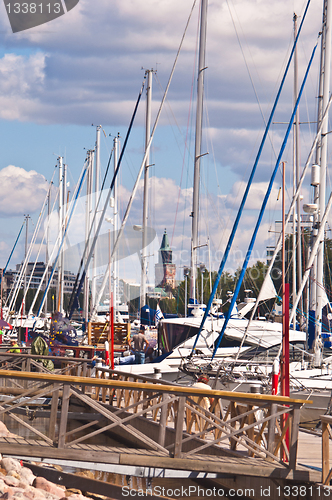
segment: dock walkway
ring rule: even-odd
[[[70,360],[60,373],[50,373],[41,368],[39,373],[31,373],[24,370],[28,366],[27,358],[23,357],[21,372],[18,357],[12,362],[7,358],[0,373],[0,394],[7,395],[0,407],[0,415],[6,414],[20,425],[22,437],[0,437],[0,453],[32,460],[68,464],[85,467],[89,464],[93,467],[125,475],[134,475],[157,481],[161,475],[167,476],[167,470],[188,478],[202,474],[227,484],[245,485],[254,482],[268,488],[290,484],[310,486],[322,482],[322,471],[309,467],[308,448],[312,457],[313,445],[307,442],[314,438],[316,451],[320,449],[318,436],[304,436],[307,441],[302,447],[302,432],[299,440],[299,413],[303,401],[277,396],[216,391],[170,385],[157,380],[104,370],[95,370],[94,377],[84,376],[91,374],[83,359],[78,362]],[[40,432],[33,423],[33,418],[49,418],[48,431]],[[212,397],[213,401],[209,410],[203,409],[200,403],[204,397]],[[48,397],[49,403],[38,408],[37,401]],[[317,451],[317,469],[321,465]]]

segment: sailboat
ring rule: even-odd
[[[281,342],[282,333],[280,324],[256,320],[250,322],[243,316],[254,306],[254,302],[245,303],[241,313],[236,310],[235,299],[231,305],[226,329],[225,323],[226,319],[222,314],[214,314],[204,310],[195,298],[197,259],[197,251],[199,247],[198,232],[200,170],[200,161],[203,153],[201,148],[202,136],[203,92],[204,84],[207,12],[208,0],[202,0],[201,5],[200,33],[197,96],[195,148],[193,197],[192,212],[191,272],[190,279],[191,300],[193,305],[193,314],[187,318],[162,319],[159,324],[159,348],[164,350],[163,354],[150,365],[125,366],[125,371],[130,371],[134,373],[147,374],[153,373],[154,369],[158,370],[162,377],[168,380],[175,376],[182,361],[189,355],[193,353],[210,357],[212,353],[219,357],[226,357],[237,354],[240,345],[240,351],[244,351],[253,345],[270,346]],[[302,342],[304,338],[303,333],[294,331],[290,332],[294,339]],[[275,296],[275,290],[272,294],[270,289],[267,294],[262,300]],[[245,344],[241,345],[245,330],[247,332]],[[270,115],[269,125],[271,123],[276,103]],[[261,147],[254,166],[256,167],[261,151]],[[210,308],[213,301],[213,296],[208,306]],[[265,142],[268,127],[263,138]],[[221,333],[223,340],[219,346]]]

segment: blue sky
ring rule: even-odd
[[[102,124],[106,137],[102,136],[102,164],[104,170],[114,134],[124,137],[144,75],[142,68],[158,69],[153,84],[153,119],[156,114],[192,4],[191,0],[161,2],[156,0],[98,0],[80,0],[79,4],[67,14],[47,24],[15,34],[11,32],[4,5],[0,3],[0,135],[1,139],[0,176],[2,195],[0,202],[0,265],[4,265],[26,212],[36,221],[58,154],[63,155],[68,166],[71,191],[81,171],[87,149],[93,148],[96,130],[90,125]],[[284,0],[277,2],[250,0],[211,1],[209,7],[203,150],[210,152],[202,161],[201,220],[201,243],[210,238],[214,269],[225,245],[237,207],[263,132],[262,112],[267,119],[289,53],[293,32],[293,12],[302,15],[305,2]],[[195,55],[197,40],[198,7],[196,6],[152,148],[151,171],[150,220],[160,240],[166,226],[180,267],[185,265],[190,246],[190,225],[195,84]],[[237,253],[231,266],[236,267],[247,245],[275,158],[271,144],[267,144],[234,248]],[[121,206],[123,211],[142,159],[144,142],[144,98],[123,165],[120,181]],[[322,1],[312,0],[299,48],[300,80],[320,30]],[[268,231],[280,216],[281,203],[276,200],[281,180],[278,176],[269,207],[258,238],[254,258],[264,258],[266,245],[273,243],[274,238]],[[319,60],[317,56],[301,107],[301,121],[314,121],[317,90],[317,68]],[[288,121],[291,112],[293,81],[290,73],[274,122]],[[301,130],[303,149],[301,159],[303,164],[313,136],[315,125],[304,125]],[[272,126],[271,141],[277,153],[286,126],[276,124]],[[130,218],[130,224],[141,222],[141,189]],[[24,246],[22,241],[14,254],[12,265],[21,260]],[[290,142],[284,156],[291,170],[292,151]],[[304,201],[311,202],[308,184],[303,191]],[[128,272],[137,280],[137,262]],[[201,259],[208,260],[203,249]],[[255,87],[251,84],[247,67]]]

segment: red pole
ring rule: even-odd
[[[114,312],[113,297],[113,293],[111,293],[111,312],[110,316],[111,328],[111,350],[110,357],[111,365],[111,369],[114,370]]]
[[[282,165],[283,178],[282,183],[283,187],[282,210],[282,273],[282,316],[283,320],[282,325],[282,344],[281,367],[281,396],[289,396],[289,283],[286,283],[286,258],[285,247],[286,241],[285,214],[285,161]],[[287,421],[288,415],[283,415],[281,419],[283,429],[285,426]],[[288,451],[289,449],[289,433],[287,429],[285,440]],[[281,457],[283,461],[286,461],[286,455],[281,448]]]

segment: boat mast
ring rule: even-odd
[[[293,302],[296,295],[296,285],[299,289],[302,279],[302,267],[301,222],[301,202],[300,197],[298,195],[295,213],[297,212],[297,241],[293,242],[297,244],[297,254],[296,258],[297,268],[297,284],[293,285],[295,288],[295,295],[293,295]],[[299,115],[299,107],[298,107],[295,115],[294,128],[294,161],[295,171],[296,187],[299,183],[300,177],[300,157],[299,148],[300,146],[299,129],[300,120]],[[294,54],[294,102],[296,102],[298,95],[298,48],[296,44]],[[294,13],[293,19],[294,23],[294,41],[296,40],[297,34],[297,20],[298,16]],[[303,312],[303,304],[301,299],[300,308],[300,316],[299,314],[300,324],[302,324]],[[295,267],[295,259],[294,261],[294,269]],[[295,222],[293,222],[293,223],[295,227]],[[296,235],[294,235],[295,239]]]
[[[26,223],[25,245],[25,258],[24,263],[25,261],[24,280],[24,289],[23,298],[25,297],[26,297],[26,288],[27,272],[28,262],[26,262],[28,250],[28,224],[30,217],[28,213],[25,217]],[[23,304],[22,313],[24,316],[26,313],[26,304],[24,298],[23,300]]]
[[[194,183],[193,190],[192,224],[192,237],[191,260],[190,296],[195,302],[196,294],[196,289],[197,258],[198,236],[199,208],[200,169],[202,133],[203,105],[204,78],[206,44],[207,12],[208,0],[202,0],[201,5],[200,37],[198,75],[197,86],[196,130],[195,137]]]
[[[115,321],[119,321],[119,318],[117,316],[118,290],[118,266],[117,251],[112,262],[113,270],[113,306]],[[113,245],[115,241],[118,229],[118,223],[117,219],[118,215],[118,194],[117,177],[114,183],[113,197],[114,195],[113,220],[113,224],[114,228],[113,235]],[[113,144],[114,148],[114,174],[117,168],[119,156],[119,133],[118,136],[114,138]],[[110,289],[109,299],[111,308],[111,293]]]
[[[323,88],[322,107],[324,111],[329,99],[331,64],[331,27],[332,5],[330,0],[325,0],[324,12],[325,14],[325,24],[324,22],[325,36],[324,65],[324,79]],[[324,119],[322,128],[321,149],[319,199],[319,203],[318,226],[322,218],[325,210],[327,158],[327,144],[328,122],[328,113]],[[322,308],[323,292],[324,252],[324,230],[322,236],[322,240],[319,246],[317,258],[317,274],[316,297],[316,319],[315,338],[317,339],[321,333]]]
[[[65,167],[63,163],[63,157],[59,156],[58,158],[59,178],[59,203],[58,207],[59,211],[59,227],[60,241],[62,241],[64,233],[64,219],[65,197],[65,185],[64,187],[65,179]],[[64,274],[63,265],[63,246],[60,252],[58,269],[57,296],[58,301],[57,308],[59,312],[63,312],[63,278]]]
[[[92,180],[93,178],[92,174],[93,158],[93,150],[88,150],[87,155],[88,166],[87,173],[87,185],[86,208],[85,235],[87,249],[89,250],[90,245],[88,241],[87,241],[89,236],[91,221],[90,222],[91,208]],[[89,270],[87,266],[88,265],[87,260],[85,263],[86,271],[84,283],[84,308],[83,306],[85,324],[89,319]]]
[[[141,284],[140,305],[140,309],[146,305],[146,294],[147,268],[147,238],[148,218],[148,214],[149,174],[150,148],[149,148],[145,163],[144,172],[144,185],[143,208],[142,231],[142,255]],[[145,142],[145,148],[147,148],[151,133],[151,109],[152,87],[152,81],[153,69],[149,70],[146,70],[145,75],[147,75],[146,105],[146,119]]]
[[[100,133],[102,126],[98,125],[96,128],[95,156],[94,189],[94,210],[96,213],[97,209],[98,200],[100,185],[99,187],[100,171]],[[95,304],[96,293],[96,289],[97,271],[96,273],[97,265],[97,247],[98,243],[97,241],[92,260],[92,267],[91,290],[91,298],[92,304]],[[96,221],[94,227],[94,235],[96,230]]]
[[[315,337],[316,299],[317,265],[317,255],[315,255],[312,267],[310,272],[309,301],[308,335],[308,347],[311,348]],[[320,72],[318,98],[317,125],[317,134],[321,127],[323,112],[323,107],[322,103],[323,97],[323,88],[324,80],[323,76],[325,39],[326,33],[324,28],[326,15],[326,0],[324,0],[322,26],[321,44],[320,63]],[[311,178],[311,184],[313,187],[313,199],[314,203],[318,208],[319,198],[320,168],[321,132],[319,132],[317,140],[316,150],[314,163],[312,167]],[[310,246],[311,248],[315,238],[318,233],[318,209],[317,210],[313,217],[313,225]],[[308,249],[312,253],[312,248]]]
[[[46,238],[45,259],[45,266],[47,270],[45,278],[45,285],[44,289],[45,297],[44,309],[45,319],[47,315],[47,309],[48,303],[47,305],[48,297],[47,287],[48,279],[48,272],[49,250],[49,232],[50,210],[50,204],[51,188],[48,193],[47,203],[48,209],[47,225],[46,232]]]

